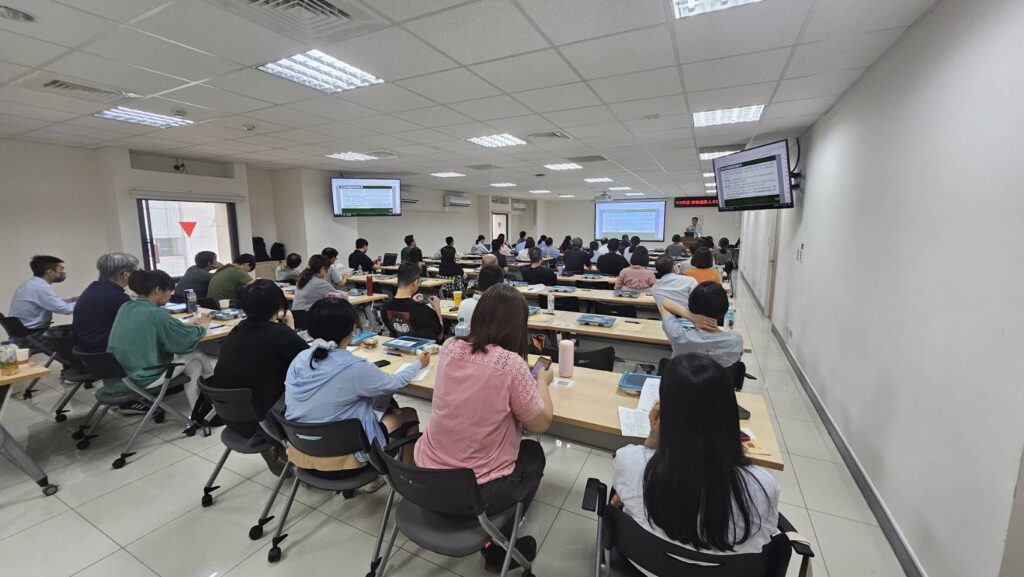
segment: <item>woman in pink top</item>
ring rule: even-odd
[[[647,248],[642,246],[636,246],[631,254],[629,267],[621,270],[615,284],[615,289],[626,288],[642,290],[650,288],[656,281],[655,272],[647,268],[649,261],[649,256]]]
[[[535,379],[526,360],[528,348],[528,306],[524,297],[511,285],[499,284],[486,289],[476,307],[470,334],[466,337],[449,339],[441,349],[434,389],[430,424],[415,446],[415,461],[418,466],[428,468],[466,468],[474,470],[487,514],[500,512],[514,505],[513,493],[525,479],[543,471],[546,460],[539,442],[523,439],[523,428],[535,433],[545,432],[552,422],[553,410],[548,388],[554,375],[551,369],[540,371]],[[517,548],[530,560],[537,544],[531,536],[517,541]],[[493,545],[484,552],[489,564],[492,556],[501,560],[505,553]],[[523,502],[527,508],[535,495],[529,494]]]

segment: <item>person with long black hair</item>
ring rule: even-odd
[[[337,292],[337,288],[330,281],[331,260],[323,255],[314,255],[309,258],[307,266],[298,277],[291,310],[296,311],[307,311],[314,303],[323,298],[329,293]],[[341,292],[339,297],[347,300],[347,296]]]
[[[643,445],[630,445],[618,450],[613,461],[613,485],[617,493],[612,504],[619,506],[641,526],[656,536],[705,553],[718,554],[759,553],[777,531],[780,487],[774,477],[765,469],[751,464],[741,444],[735,395],[726,371],[714,360],[703,354],[689,354],[672,357],[661,380],[659,402],[650,413],[651,431]]]

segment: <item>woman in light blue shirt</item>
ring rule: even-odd
[[[307,350],[300,352],[291,363],[285,377],[285,418],[304,423],[326,423],[356,418],[360,420],[370,442],[376,441],[383,447],[389,443],[386,435],[400,428],[404,423],[418,420],[413,408],[395,408],[389,405],[391,395],[405,387],[421,369],[429,366],[430,355],[421,352],[415,360],[390,375],[367,360],[354,355],[346,349],[358,328],[355,308],[346,300],[328,297],[318,301],[308,310],[307,327],[309,335],[315,339]],[[330,474],[365,466],[368,457],[361,453],[355,455],[356,462],[350,459],[348,464],[340,464],[333,458],[323,459],[294,453],[294,448],[289,448],[289,458],[299,466]],[[411,427],[406,434],[415,434],[417,428]],[[411,463],[412,450],[407,453]]]

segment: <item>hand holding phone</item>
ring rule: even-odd
[[[536,378],[541,370],[546,370],[550,367],[551,363],[550,359],[544,357],[540,357],[531,369],[531,375]]]

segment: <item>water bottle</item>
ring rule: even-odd
[[[374,296],[374,292],[373,275],[367,275],[366,282],[367,296]]]
[[[198,301],[197,296],[194,290],[190,289],[186,289],[185,292],[187,308],[187,313],[194,314],[198,312]]]
[[[17,355],[18,347],[12,339],[0,346],[0,374],[7,376],[18,374],[19,370],[17,360]]]
[[[454,333],[456,337],[465,337],[469,335],[470,331],[470,327],[463,317],[459,317],[458,322],[454,329]]]
[[[574,359],[574,344],[572,340],[564,339],[559,342],[559,358],[558,367],[559,377],[566,378],[571,378],[573,375]]]
[[[362,276],[363,274],[363,270],[361,264],[357,266],[356,275],[357,276]]]
[[[549,290],[547,297],[547,314],[554,314],[555,308],[555,293]]]
[[[726,323],[729,329],[733,329],[735,324],[735,310],[731,305],[726,315]]]

